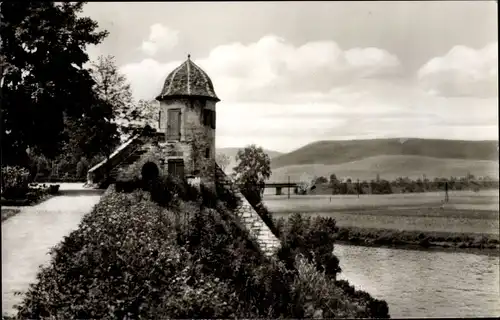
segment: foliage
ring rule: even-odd
[[[89,169],[89,163],[85,157],[82,157],[78,162],[76,166],[76,177],[80,179],[85,179],[87,176],[87,172]]]
[[[97,23],[89,18],[79,16],[85,3],[81,2],[56,3],[52,2],[30,2],[22,3],[5,1],[1,3],[2,15],[0,37],[2,41],[2,128],[2,164],[17,163],[26,164],[28,160],[26,152],[28,146],[31,151],[43,154],[51,159],[59,154],[64,141],[65,119],[80,120],[96,103],[97,98],[92,89],[94,82],[89,72],[82,66],[89,60],[84,48],[90,44],[98,45],[107,34],[105,31],[97,31]]]
[[[221,168],[224,171],[230,163],[230,157],[223,153],[218,153],[216,157],[216,162]]]
[[[391,181],[379,178],[378,182],[376,179],[369,182],[365,181],[361,181],[359,183],[353,183],[349,178],[344,181],[338,180],[336,175],[332,174],[328,183],[325,183],[326,177],[319,177],[316,181],[317,185],[325,187],[317,189],[332,194],[357,194],[359,189],[359,194],[381,194],[404,193],[413,193],[439,191],[444,191],[447,183],[449,191],[456,190],[472,190],[476,191],[487,189],[498,188],[500,182],[489,177],[475,177],[469,173],[464,177],[436,178],[432,180],[426,178],[413,180],[407,177],[400,177]]]
[[[425,247],[433,247],[456,248],[462,246],[462,248],[491,249],[498,249],[499,240],[498,235],[491,234],[480,236],[476,234],[445,232],[429,232],[385,229],[376,229],[353,227],[341,227],[335,235],[335,240],[353,244],[383,246],[402,246]]]
[[[138,116],[135,120],[136,124],[139,121],[150,126],[159,130],[159,110],[160,106],[158,101],[154,100],[148,101],[141,99],[137,102],[134,110],[137,112]]]
[[[130,86],[124,75],[120,73],[113,56],[99,56],[96,62],[92,63],[92,75],[96,84],[93,89],[99,97],[101,101],[110,106],[112,111],[112,117],[108,121],[115,124],[118,130],[120,136],[130,137],[137,128],[143,127],[146,121],[146,110],[142,110],[144,102],[136,104],[133,100]],[[111,149],[115,147],[116,141],[112,141],[110,145]]]
[[[317,317],[334,318],[332,317],[345,318],[365,317],[370,316],[361,312],[366,310],[362,308],[358,311],[355,305],[347,300],[344,295],[342,289],[335,286],[333,281],[323,272],[317,270],[314,264],[314,258],[312,263],[301,254],[295,255],[295,268],[297,271],[297,275],[294,280],[292,287],[292,293],[296,296],[296,300],[300,305],[304,306],[304,316],[308,318]]]
[[[264,190],[265,182],[271,176],[270,160],[269,156],[264,152],[262,148],[255,145],[250,145],[239,151],[235,157],[238,164],[234,169],[236,183],[241,186],[241,190],[244,195],[252,198],[256,198],[260,202]],[[252,203],[249,198],[249,202]]]
[[[279,237],[282,244],[281,253],[281,257],[287,261],[289,266],[295,262],[290,259],[298,254],[302,254],[311,261],[315,260],[316,266],[319,271],[325,271],[327,275],[331,275],[334,279],[341,270],[338,259],[333,254],[333,249],[335,238],[335,234],[338,230],[335,220],[329,217],[316,217],[313,219],[310,217],[303,217],[299,214],[294,214],[287,220],[277,221],[276,225],[279,229]]]
[[[41,185],[34,183],[29,183],[29,172],[26,168],[10,167],[2,167],[2,205],[7,205],[19,206],[30,205],[38,201],[48,195],[53,195],[58,193],[59,189],[59,185]]]
[[[308,191],[309,191],[315,187],[315,181],[317,180],[316,177],[313,177],[306,174],[303,174],[300,179],[300,181],[298,184],[298,190],[299,194],[304,195],[308,193]]]
[[[1,168],[1,184],[2,194],[7,193],[12,190],[21,189],[27,189],[29,182],[28,177],[29,179],[29,171],[25,168],[20,167],[16,166],[6,166]]]
[[[187,125],[186,136],[186,140],[190,147],[189,159],[187,160],[187,164],[192,168],[190,173],[196,176],[198,172],[215,172],[215,164],[213,158],[207,157],[205,155],[207,148],[211,153],[210,149],[212,146],[204,128],[200,127],[190,121]]]
[[[203,190],[195,197],[184,191],[179,182],[171,181],[169,186],[178,190],[166,208],[152,202],[152,193],[138,189],[127,194],[109,190],[90,214],[84,217],[79,227],[54,248],[50,265],[43,267],[37,277],[38,282],[31,286],[19,308],[18,318],[245,318],[302,318],[308,315],[308,305],[303,303],[310,296],[319,297],[326,293],[314,306],[324,309],[323,316],[373,316],[362,303],[358,308],[337,288],[334,281],[320,274],[310,281],[308,277],[314,270],[297,267],[302,273],[286,268],[283,262],[265,259],[249,239],[248,232],[240,227],[224,201],[212,201],[215,196],[209,189]]]

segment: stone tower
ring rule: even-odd
[[[216,103],[220,101],[215,93],[212,81],[204,71],[192,61],[189,54],[187,60],[169,74],[164,83],[162,91],[156,98],[160,103],[159,126],[159,131],[165,134],[165,141],[162,146],[166,154],[166,162],[169,174],[190,178],[198,178],[207,185],[213,184],[215,177],[215,140],[216,118]]]

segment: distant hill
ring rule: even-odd
[[[222,153],[226,155],[230,158],[230,163],[226,169],[225,171],[227,172],[231,172],[233,167],[237,165],[235,158],[237,154],[238,150],[243,149],[243,147],[241,148],[236,148],[230,147],[228,148],[216,148],[216,152],[217,154]],[[276,151],[265,149],[264,148],[264,152],[268,154],[268,156],[272,159],[277,156],[282,155],[282,153]]]
[[[327,178],[334,172],[338,178],[347,178],[365,180],[369,181],[376,178],[377,172],[381,179],[392,180],[398,177],[422,178],[424,174],[431,180],[436,177],[448,177],[452,176],[459,177],[464,176],[469,172],[477,176],[487,176],[498,179],[499,173],[498,161],[488,160],[477,160],[449,159],[418,156],[396,155],[378,155],[359,160],[337,164],[314,164],[294,165],[277,168],[272,168],[272,175],[269,182],[282,182],[287,180],[289,175],[291,181],[300,181],[301,176],[305,173],[314,176],[323,176]]]
[[[272,165],[273,171],[279,168],[289,166],[319,164],[320,165],[330,165],[347,163],[373,157],[382,156],[417,156],[444,159],[475,160],[481,160],[498,161],[498,141],[471,141],[449,140],[427,139],[374,139],[372,140],[330,141],[320,141],[309,144],[292,152],[275,157],[272,161]],[[422,165],[428,160],[422,160]],[[369,163],[374,160],[370,160],[365,165]],[[385,158],[378,158],[379,161]],[[413,169],[408,166],[408,170]],[[346,169],[350,166],[345,166]]]

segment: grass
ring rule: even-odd
[[[336,243],[344,243],[367,246],[383,246],[398,247],[427,248],[471,250],[480,250],[485,253],[494,253],[498,254],[499,244],[500,243],[498,235],[481,235],[473,233],[432,232],[411,231],[405,230],[376,229],[353,227],[341,227],[336,234]]]
[[[340,229],[353,230],[359,233],[358,239],[361,244],[378,245],[376,240],[382,234],[391,239],[408,239],[405,244],[418,244],[420,240],[414,240],[421,232],[425,237],[444,238],[457,238],[457,248],[463,241],[465,247],[475,247],[473,239],[484,235],[489,239],[498,239],[499,229],[498,190],[490,190],[477,193],[465,191],[450,192],[450,203],[442,204],[443,193],[372,195],[361,195],[359,199],[356,195],[332,196],[292,196],[290,200],[285,196],[267,196],[263,200],[275,218],[287,218],[293,213],[301,213],[305,216],[326,216],[335,218]],[[349,238],[340,240],[349,242]]]
[[[20,209],[14,208],[2,208],[1,211],[1,221],[3,222],[9,218],[15,215],[20,212]]]

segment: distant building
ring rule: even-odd
[[[109,165],[112,169],[110,176],[118,179],[121,175],[142,177],[146,162],[149,171],[192,179],[200,180],[206,184],[212,184],[215,178],[215,157],[216,103],[220,101],[216,94],[211,80],[207,74],[191,60],[188,54],[188,59],[169,74],[166,78],[161,92],[156,98],[159,103],[159,117],[158,126],[155,131],[138,135],[126,142],[115,151],[110,158]],[[106,160],[89,170],[88,177],[89,183],[96,183],[103,179],[105,175]],[[154,163],[158,170],[153,168]]]

